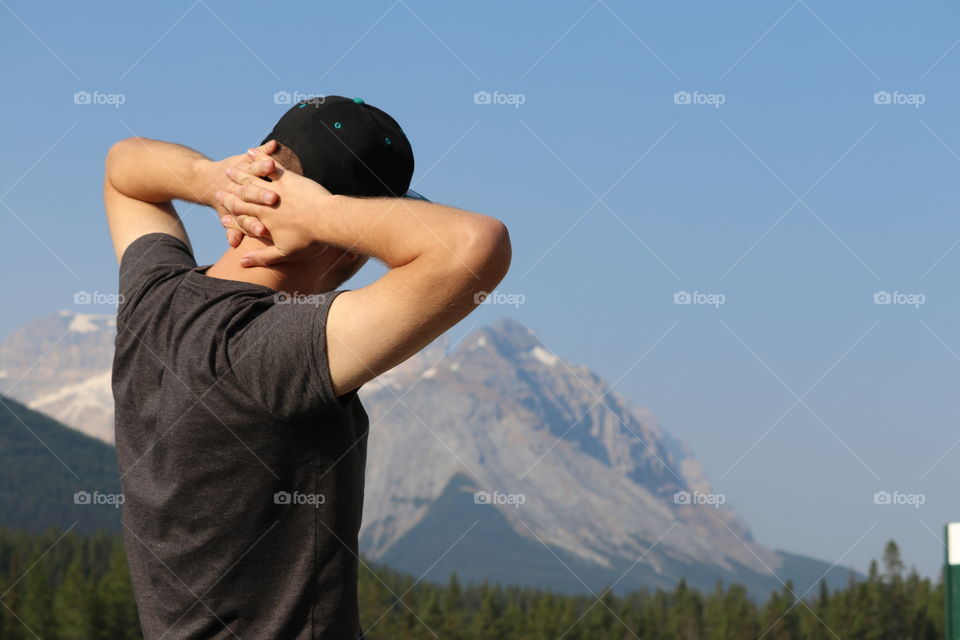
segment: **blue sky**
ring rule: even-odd
[[[103,157],[112,142],[134,134],[182,142],[218,158],[257,143],[284,109],[276,93],[357,95],[393,114],[406,129],[417,156],[415,187],[433,199],[497,216],[509,224],[514,244],[514,266],[499,292],[524,296],[523,305],[486,305],[453,333],[508,315],[528,324],[559,356],[591,366],[628,397],[654,411],[663,427],[689,442],[715,484],[767,545],[864,567],[890,537],[901,542],[907,562],[932,575],[942,562],[941,525],[960,516],[955,490],[960,460],[957,395],[960,373],[958,217],[960,6],[942,0],[923,3],[762,0],[731,3],[656,2],[448,3],[407,0],[362,3],[261,5],[219,2],[48,4],[0,1],[4,129],[0,214],[8,243],[0,257],[7,310],[0,318],[0,334],[72,303],[76,291],[115,292],[116,271],[99,202]],[[223,245],[211,213],[195,208],[183,213],[201,263],[214,260]],[[874,504],[876,491],[923,496],[920,507]],[[75,92],[88,92],[99,104],[74,104]],[[682,291],[708,304],[675,304]],[[891,304],[874,304],[878,292],[890,292]],[[368,266],[361,282],[379,274]]]

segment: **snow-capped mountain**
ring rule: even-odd
[[[30,322],[0,342],[0,393],[11,396],[21,402],[93,437],[113,444],[113,402],[110,380],[116,325],[114,315],[80,313],[69,311],[61,311]]]
[[[708,590],[717,579],[742,581],[757,595],[790,578],[803,589],[830,569],[825,563],[772,550],[754,541],[745,522],[728,506],[709,501],[714,495],[701,467],[688,448],[659,427],[650,411],[633,406],[587,367],[570,363],[548,350],[530,329],[517,321],[504,320],[470,334],[452,349],[443,338],[360,391],[371,422],[361,548],[368,557],[430,579],[445,580],[454,569],[465,579],[485,579],[574,591],[617,583],[620,588],[673,585],[679,577]],[[112,398],[109,373],[116,327],[112,317],[63,312],[31,323],[0,343],[0,389],[9,389],[9,395],[85,433],[112,443]],[[830,581],[846,580],[846,571],[839,568]]]

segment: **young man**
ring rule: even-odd
[[[113,384],[116,407],[116,440],[125,497],[125,543],[145,638],[352,639],[362,637],[357,610],[358,533],[362,514],[367,418],[356,392],[360,386],[414,354],[473,310],[477,292],[493,290],[508,270],[511,249],[506,227],[492,218],[404,196],[413,173],[413,155],[403,131],[390,116],[360,100],[330,97],[293,106],[257,152],[214,163],[186,147],[138,138],[117,142],[107,156],[104,194],[107,216],[120,268],[120,293]],[[216,208],[230,225],[230,247],[213,266],[197,267],[184,229],[170,201],[189,200]],[[370,255],[390,268],[381,279],[356,291],[339,289]]]

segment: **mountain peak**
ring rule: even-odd
[[[513,359],[518,355],[538,350],[549,354],[534,332],[521,322],[510,318],[501,318],[491,325],[481,328],[463,340],[462,347],[471,350],[478,348],[492,348],[505,357]]]

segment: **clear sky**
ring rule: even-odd
[[[285,108],[284,93],[359,96],[395,115],[417,152],[415,187],[433,199],[501,217],[512,231],[515,263],[499,291],[523,303],[487,305],[454,332],[507,315],[527,323],[557,355],[591,366],[628,397],[652,410],[665,428],[690,443],[717,488],[750,521],[756,538],[767,545],[864,567],[890,537],[901,541],[906,561],[933,575],[943,560],[939,539],[943,522],[958,519],[960,336],[958,180],[960,173],[960,5],[949,2],[755,0],[734,3],[597,1],[451,3],[405,0],[352,3],[123,2],[53,3],[0,0],[3,149],[0,159],[0,218],[7,242],[0,256],[3,300],[0,336],[40,315],[73,305],[76,291],[115,292],[116,270],[99,201],[103,158],[112,142],[134,134],[182,142],[215,157],[238,153],[261,138]],[[211,212],[194,208],[183,213],[201,263],[214,260],[223,244]],[[874,504],[875,491],[899,492],[895,499],[924,504]],[[877,292],[890,292],[890,304],[874,304]],[[679,292],[690,292],[691,304],[674,304]],[[377,267],[366,267],[361,281],[377,276]]]

